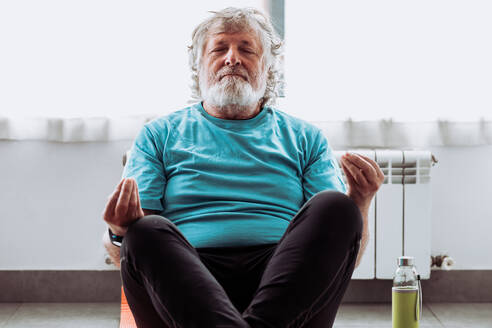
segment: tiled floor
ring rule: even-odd
[[[112,327],[117,328],[119,323],[119,303],[0,303],[0,328],[54,327],[82,327],[86,328],[103,327]],[[423,317],[420,327],[431,328],[437,327],[458,328],[492,328],[492,303],[429,303],[424,305]],[[340,307],[334,327],[338,328],[361,327],[375,327],[382,328],[391,327],[391,304],[366,304],[344,304]]]

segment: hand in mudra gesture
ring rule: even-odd
[[[114,192],[108,198],[108,202],[103,212],[103,219],[109,226],[114,234],[121,236],[125,235],[128,228],[128,225],[144,216],[144,213],[141,207],[137,184],[133,178],[123,178],[117,186]]]
[[[348,190],[347,195],[355,201],[357,205],[368,208],[373,197],[384,181],[384,175],[376,162],[368,157],[359,154],[347,153],[341,157],[341,166],[347,179],[348,185]]]

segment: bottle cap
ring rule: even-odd
[[[398,266],[410,266],[414,265],[414,257],[410,256],[401,256],[399,257],[398,258]]]

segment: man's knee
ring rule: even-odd
[[[350,197],[343,193],[335,190],[325,190],[314,195],[309,201],[312,208],[319,213],[318,218],[325,223],[330,226],[331,229],[338,227],[342,229],[348,229],[352,231],[356,231],[361,232],[363,222],[360,210],[355,202]]]
[[[174,224],[168,219],[159,215],[147,215],[131,223],[129,226],[122,243],[122,247],[129,248],[133,249],[140,246],[145,246],[145,248],[151,247],[152,241],[162,241],[163,235],[159,232],[165,231],[172,232],[174,229]],[[156,235],[160,234],[160,236]]]

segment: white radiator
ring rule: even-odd
[[[397,266],[397,257],[402,256],[414,256],[417,270],[423,279],[430,279],[431,255],[431,186],[430,171],[432,164],[436,162],[430,151],[405,150],[350,149],[348,150],[368,157],[376,161],[385,175],[385,179],[372,201],[369,209],[368,226],[370,238],[361,262],[352,275],[352,279],[392,279]],[[347,150],[332,151],[340,164],[341,157]],[[344,181],[348,183],[344,174]]]

